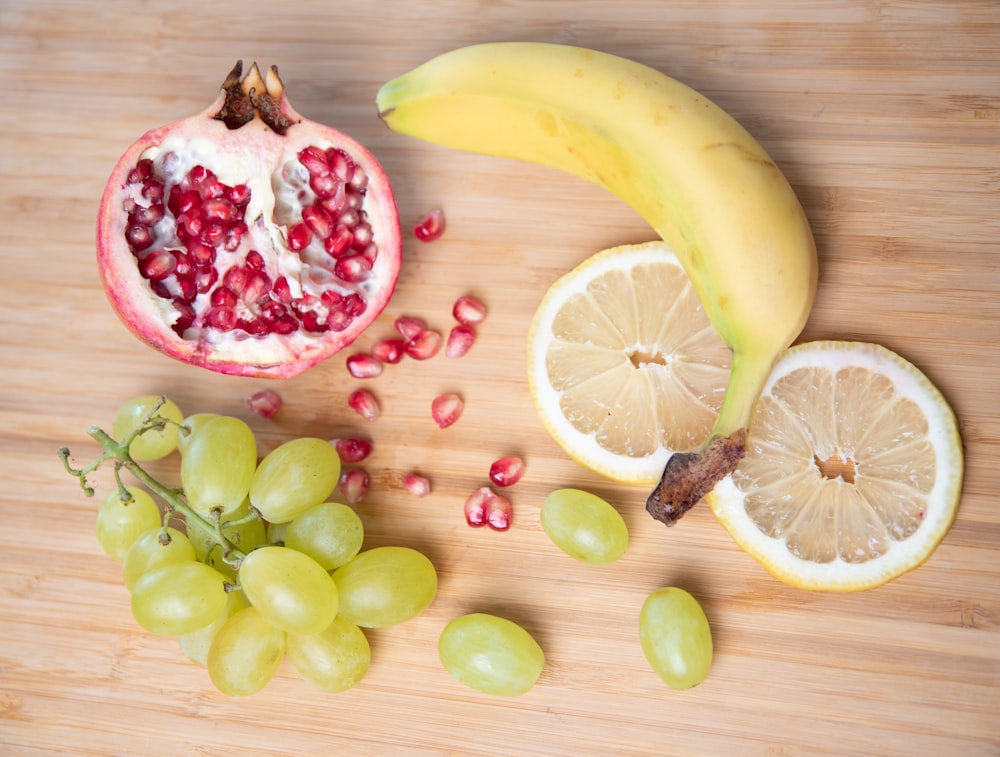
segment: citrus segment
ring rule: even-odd
[[[811,342],[794,346],[778,361],[757,404],[749,432],[747,453],[735,472],[721,481],[706,498],[711,508],[738,543],[779,579],[803,588],[850,591],[876,587],[925,562],[955,519],[963,476],[963,450],[954,414],[941,393],[914,365],[879,345],[855,342]]]
[[[528,338],[528,380],[533,399],[543,425],[569,456],[594,471],[617,481],[648,484],[657,482],[671,453],[693,449],[707,438],[719,410],[729,375],[731,353],[709,322],[697,296],[679,262],[663,241],[605,249],[584,261],[553,284],[536,310]]]

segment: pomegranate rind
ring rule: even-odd
[[[267,378],[293,378],[354,342],[385,308],[399,279],[402,246],[401,231],[394,194],[385,172],[373,154],[357,140],[333,128],[304,119],[293,110],[282,93],[279,106],[292,122],[285,136],[277,135],[258,118],[233,131],[213,117],[224,101],[224,94],[204,112],[146,132],[124,152],[113,168],[101,199],[97,228],[97,264],[105,292],[117,316],[136,337],[163,354],[189,364],[223,374]],[[302,329],[290,335],[219,339],[208,329],[195,339],[182,338],[170,326],[178,316],[169,301],[154,295],[148,281],[143,278],[124,237],[127,215],[120,209],[128,175],[144,153],[168,140],[198,140],[206,149],[206,161],[222,182],[244,183],[252,172],[225,165],[225,158],[260,162],[252,207],[264,215],[274,211],[274,196],[270,188],[270,175],[308,143],[343,149],[368,175],[366,210],[372,227],[378,230],[379,252],[369,277],[357,286],[368,307],[343,330],[304,334]]]

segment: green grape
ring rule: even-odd
[[[177,447],[181,455],[185,454],[190,441],[193,437],[195,432],[203,426],[209,421],[221,416],[214,413],[198,413],[187,416],[183,421],[179,430]]]
[[[470,688],[489,694],[509,696],[521,695],[532,688],[542,671],[545,661],[543,650],[528,632],[512,621],[491,614],[473,613],[455,619],[448,623],[439,637],[438,651],[442,663],[451,675]]]
[[[339,482],[340,460],[334,446],[327,441],[318,438],[304,437],[286,442],[269,453],[261,462],[254,476],[250,491],[251,504],[270,522],[279,523],[290,521],[309,508],[326,500]]]
[[[150,495],[145,490],[132,486],[127,486],[131,499],[122,501],[121,492],[117,489],[109,493],[98,508],[96,520],[96,534],[99,545],[107,555],[121,561],[125,559],[128,550],[141,534],[160,525],[162,521],[160,510]]]
[[[302,678],[321,690],[328,692],[340,692],[351,688],[363,678],[369,668],[371,655],[369,643],[361,628],[338,616],[327,628],[317,634],[307,636],[289,633],[287,637],[287,651],[290,660]]]
[[[706,678],[712,661],[713,647],[710,627],[705,613],[695,598],[682,589],[673,587],[659,589],[648,596],[640,612],[639,625],[641,647],[650,665],[660,678],[674,689],[686,689],[698,684]]]
[[[286,633],[273,626],[256,607],[250,606],[235,612],[219,629],[212,640],[207,657],[207,666],[210,678],[217,689],[223,693],[232,696],[248,696],[260,690],[271,680],[281,664],[286,648]]]
[[[325,628],[332,622],[338,611],[338,590],[331,576],[311,557],[286,547],[266,546],[252,551],[244,558],[239,571],[240,584],[251,604],[259,609],[270,623],[283,630],[306,635],[317,633]]]
[[[249,500],[244,500],[243,504],[236,509],[221,516],[222,533],[241,551],[248,552],[259,546],[268,542],[266,524],[258,517],[251,517]],[[225,562],[223,555],[223,547],[217,543],[214,531],[207,529],[199,520],[191,519],[188,523],[188,534],[192,542],[197,559],[215,568],[236,583],[236,570]]]
[[[220,416],[204,424],[191,436],[181,463],[181,482],[186,497],[191,507],[202,516],[208,518],[213,508],[219,508],[223,513],[237,509],[247,496],[257,463],[257,449],[253,432],[245,422],[234,417]]]
[[[203,666],[207,665],[209,650],[216,635],[225,623],[237,612],[249,606],[247,599],[242,591],[237,590],[229,593],[226,605],[222,613],[207,625],[186,634],[180,635],[178,639],[182,652],[192,661]]]
[[[356,557],[332,573],[340,595],[339,614],[349,621],[361,627],[376,628],[396,625],[415,617],[431,603],[437,591],[437,573],[431,561],[421,553],[411,548],[398,546],[383,546],[360,552]]]
[[[182,422],[184,417],[178,406],[172,400],[166,400],[156,414],[168,420],[162,429],[150,429],[135,438],[129,446],[130,456],[137,461],[148,461],[162,458],[174,451],[178,444],[178,425]],[[141,426],[145,418],[160,400],[159,396],[145,395],[130,399],[119,408],[113,421],[113,437],[120,442]]]
[[[577,560],[592,564],[605,564],[613,562],[622,556],[627,549],[629,536],[626,524],[616,509],[598,496],[576,489],[560,489],[550,492],[544,499],[541,510],[541,521],[543,529],[557,547]]]
[[[188,538],[182,533],[174,528],[158,526],[144,532],[131,546],[125,556],[123,571],[123,580],[127,589],[131,592],[141,577],[146,574],[166,565],[191,561],[195,560],[195,551]]]
[[[307,554],[319,563],[325,570],[333,570],[347,563],[359,553],[364,539],[364,529],[361,519],[353,509],[346,505],[338,503],[324,503],[315,506],[297,516],[288,526],[284,535],[285,546]]]
[[[224,610],[227,600],[224,577],[216,570],[199,562],[193,561],[166,565],[142,576],[134,586],[131,597],[133,615],[142,627],[155,634],[179,636],[207,625]]]

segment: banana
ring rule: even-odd
[[[701,94],[663,73],[628,59],[585,48],[551,43],[502,42],[474,45],[449,51],[382,85],[375,100],[381,119],[394,131],[451,148],[532,162],[575,174],[608,190],[636,210],[673,249],[689,276],[712,324],[733,351],[732,369],[723,404],[709,439],[695,452],[671,455],[660,483],[647,500],[647,511],[669,526],[735,468],[744,452],[751,411],[778,356],[798,337],[809,315],[817,284],[817,254],[809,224],[792,187],[759,143],[733,118]]]

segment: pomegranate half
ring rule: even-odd
[[[384,171],[366,147],[336,129],[304,119],[290,107],[274,66],[263,77],[255,63],[244,77],[240,61],[227,77],[217,101],[202,113],[146,133],[122,155],[109,178],[100,205],[97,234],[99,268],[108,297],[120,318],[137,336],[169,356],[224,374],[272,377],[292,377],[353,342],[383,310],[394,290],[400,269],[401,235],[394,195]]]

